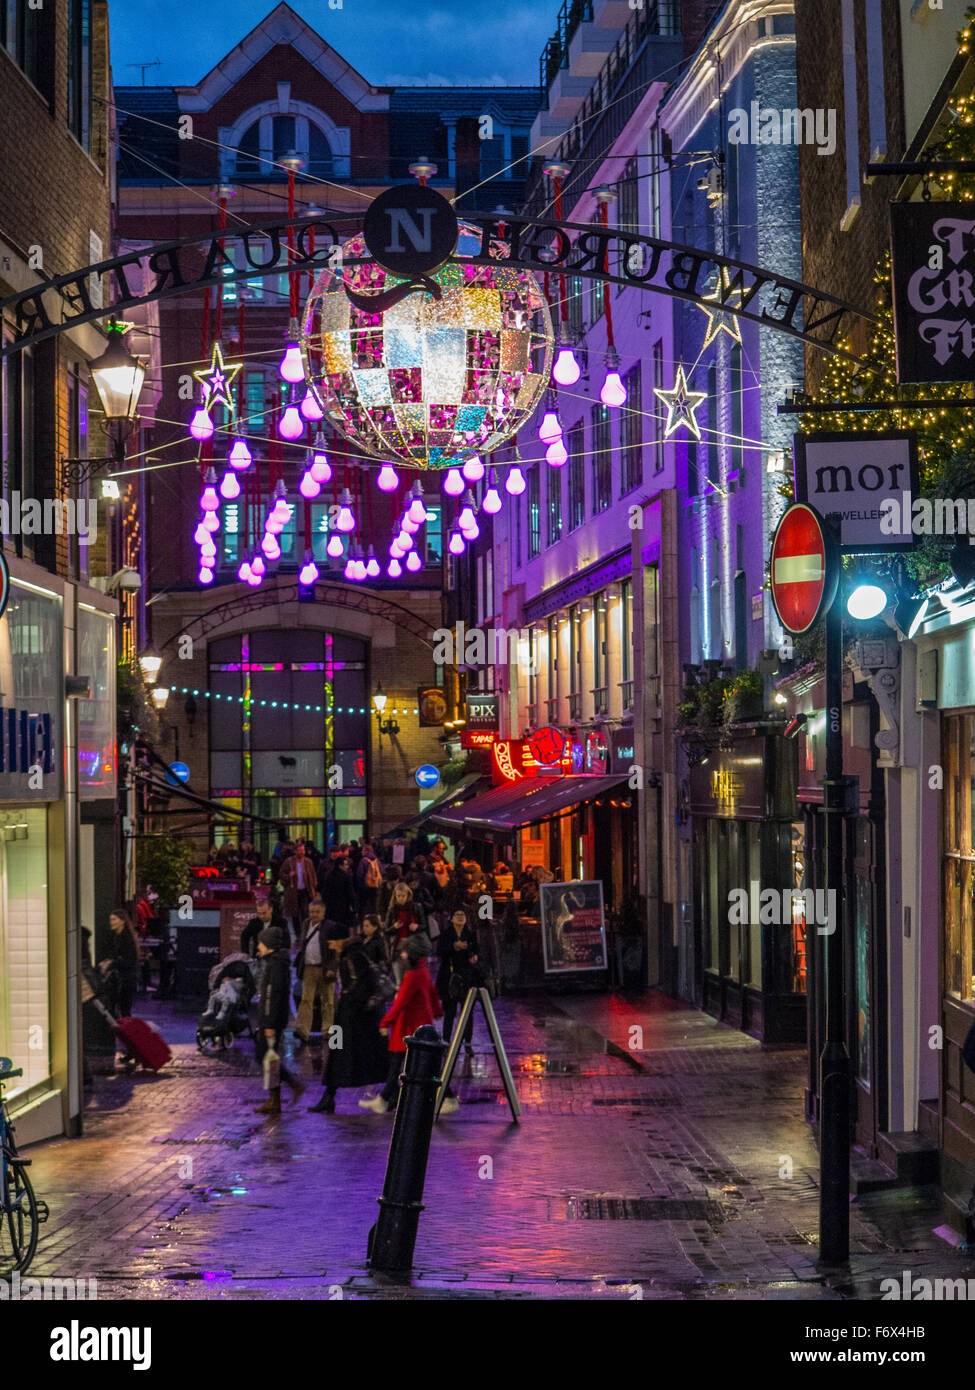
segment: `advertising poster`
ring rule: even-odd
[[[540,910],[543,944],[544,969],[547,974],[565,974],[578,971],[603,970],[607,969],[607,958],[602,881],[555,882],[540,884]]]

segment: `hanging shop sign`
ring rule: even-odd
[[[911,520],[914,500],[918,493],[918,467],[916,437],[908,433],[874,432],[849,432],[794,436],[795,501],[807,503],[838,528],[841,554],[847,555],[912,549],[915,543]]]
[[[500,696],[493,692],[472,692],[465,696],[466,731],[470,733],[487,733],[494,736],[498,731],[500,726]]]
[[[897,374],[900,383],[970,382],[975,366],[975,299],[971,289],[975,263],[975,222],[970,204],[934,202],[893,202],[890,206],[893,296]]]
[[[432,727],[442,725],[447,716],[448,708],[447,699],[443,690],[438,687],[429,688],[418,687],[419,727]]]
[[[428,275],[440,268],[454,252],[458,238],[458,220],[452,204],[436,190],[421,185],[402,185],[388,189],[373,200],[367,208],[363,222],[363,236],[367,250],[376,263],[397,276],[416,277]]]
[[[816,511],[804,503],[797,503],[786,509],[773,537],[770,558],[771,590],[773,602],[781,623],[787,632],[797,635],[807,632],[834,601],[838,581],[839,564],[832,538]]]
[[[529,741],[529,748],[532,755],[538,763],[548,766],[559,762],[565,754],[567,741],[561,731],[553,726],[545,726],[534,733]]]
[[[568,974],[582,971],[605,970],[607,966],[606,943],[602,881],[570,881],[539,884],[540,911],[543,946],[544,969],[546,974]]]

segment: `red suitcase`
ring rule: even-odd
[[[115,1026],[118,1037],[123,1041],[133,1058],[144,1067],[157,1071],[171,1060],[171,1050],[157,1029],[147,1021],[132,1017],[119,1019]]]

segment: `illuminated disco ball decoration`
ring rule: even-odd
[[[512,263],[484,266],[448,262],[428,275],[442,293],[438,300],[429,289],[415,289],[379,313],[354,305],[345,290],[359,297],[377,297],[410,282],[372,261],[356,266],[346,262],[369,255],[364,236],[357,235],[342,245],[345,264],[322,271],[305,306],[301,340],[307,375],[333,427],[366,455],[416,468],[446,468],[502,446],[527,422],[548,385],[553,351],[553,332],[547,302],[533,274]],[[456,252],[461,257],[480,253],[482,231],[460,221]]]

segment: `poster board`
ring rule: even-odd
[[[565,975],[585,971],[608,969],[602,881],[554,881],[540,884],[539,889],[544,971],[550,975]]]
[[[520,858],[522,869],[528,869],[540,865],[545,866],[547,845],[545,840],[531,840],[524,838],[521,844]]]
[[[229,954],[241,951],[241,933],[246,925],[256,914],[256,900],[252,898],[244,902],[224,903],[220,905],[220,960]]]

